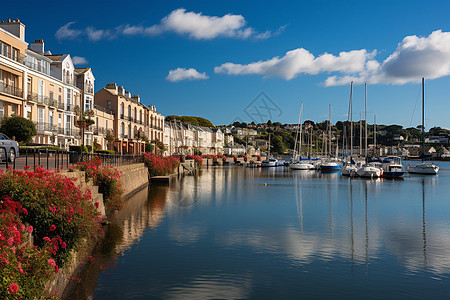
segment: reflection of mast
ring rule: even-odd
[[[328,190],[329,194],[329,218],[330,234],[330,238],[332,238],[332,217],[331,200],[331,186],[329,182],[328,186],[329,186]]]
[[[366,274],[368,270],[368,260],[369,244],[368,225],[368,199],[367,182],[366,180],[365,187],[365,232],[366,236],[365,243],[365,258]]]
[[[296,179],[296,186],[295,190],[297,202],[297,215],[300,222],[300,232],[303,236],[303,220],[302,205],[302,201],[301,186],[299,183],[299,179],[297,175],[299,173],[295,173]]]
[[[423,201],[422,206],[423,210],[422,221],[422,226],[423,246],[423,253],[424,265],[424,269],[428,268],[427,267],[427,255],[426,250],[427,246],[426,237],[426,231],[425,212],[425,189],[424,180],[422,177],[422,195]]]
[[[353,182],[351,179],[350,184],[350,191],[351,217],[351,271],[353,276],[354,260],[354,235],[353,216],[353,195],[352,190],[353,186]]]

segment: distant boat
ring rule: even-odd
[[[424,162],[425,158],[425,153],[424,148],[425,150],[424,125],[424,78],[422,78],[422,124],[421,128],[422,132],[422,163],[414,165],[409,164],[408,168],[408,172],[410,173],[417,174],[424,174],[435,175],[439,172],[439,167],[436,165],[430,163],[426,163]]]
[[[296,138],[297,140],[298,131],[299,129],[300,135],[299,140],[295,142],[294,149],[294,155],[293,160],[289,166],[291,170],[310,170],[315,169],[315,166],[309,161],[305,161],[301,159],[302,139],[302,120],[303,102],[301,102],[300,116],[298,125]],[[298,147],[299,161],[294,161],[297,147],[298,143]]]
[[[273,158],[268,159],[263,161],[262,160],[261,167],[276,167],[278,164],[279,163],[277,159]]]
[[[382,176],[385,178],[402,178],[404,174],[404,172],[402,162],[400,157],[394,156],[390,156],[385,158],[382,160],[382,166],[383,172]]]
[[[330,159],[326,160],[324,160],[318,165],[319,170],[324,171],[338,171],[341,169],[342,165],[341,161],[331,159],[331,104],[329,107],[329,125],[328,123],[329,128],[328,132],[329,138],[329,149]]]

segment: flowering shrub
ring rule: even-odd
[[[202,165],[203,160],[201,156],[195,155],[188,155],[187,154],[186,159],[191,159],[195,161],[195,162],[198,166],[199,167],[203,166]]]
[[[102,166],[102,160],[96,155],[91,161],[78,163],[77,166],[78,169],[85,172],[86,180],[87,182],[92,178],[93,180],[93,184],[99,186],[99,192],[103,194],[106,208],[120,209],[124,205],[124,200],[122,196],[123,192],[123,188],[120,182],[120,172],[116,169],[112,167],[106,167]]]
[[[235,164],[237,161],[237,156],[235,155],[232,156],[233,158]]]
[[[219,154],[218,157],[219,158],[223,160],[223,162],[225,162],[227,158],[225,155]]]
[[[242,156],[245,162],[247,162],[248,157],[245,155]]]
[[[0,299],[37,299],[43,297],[44,285],[57,271],[57,265],[52,266],[47,262],[50,258],[50,254],[45,248],[41,249],[32,246],[28,240],[29,234],[34,229],[31,225],[26,227],[20,219],[20,215],[26,215],[28,212],[19,202],[13,201],[8,196],[4,196],[0,201]]]
[[[257,161],[261,161],[261,156],[260,155],[256,155]]]
[[[168,156],[166,157],[154,155],[150,153],[144,153],[144,165],[148,168],[150,176],[161,176],[170,174],[174,173],[175,169],[179,166],[180,162],[179,157]]]
[[[72,180],[57,173],[37,168],[35,172],[19,171],[8,172],[0,175],[0,197],[9,196],[20,204],[27,213],[20,215],[22,222],[31,225],[34,238],[34,243],[38,248],[51,247],[47,249],[56,261],[57,265],[64,263],[68,258],[72,249],[82,250],[83,240],[96,240],[98,236],[100,219],[91,199],[90,191],[84,193],[76,186]]]

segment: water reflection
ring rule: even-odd
[[[137,195],[127,205],[125,210],[115,216],[107,233],[107,242],[102,248],[91,267],[91,281],[80,285],[85,290],[72,299],[84,299],[82,295],[92,295],[98,278],[95,294],[96,299],[151,298],[291,298],[302,294],[309,298],[327,298],[328,292],[338,298],[363,298],[392,297],[401,289],[403,297],[424,298],[424,292],[431,289],[437,298],[450,291],[450,282],[444,281],[437,287],[432,283],[438,279],[447,279],[450,272],[450,224],[448,217],[450,206],[446,197],[449,191],[450,172],[443,171],[438,177],[408,176],[402,181],[343,178],[340,173],[322,173],[314,171],[290,171],[286,168],[250,169],[232,167],[204,170],[200,177],[181,177],[179,184],[152,188]],[[133,293],[124,293],[132,287]]]

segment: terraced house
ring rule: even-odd
[[[119,86],[115,83],[109,83],[102,89],[95,93],[94,101],[96,105],[114,113],[114,131],[116,139],[113,146],[115,151],[128,154],[138,154],[145,151],[145,147],[144,136],[152,141],[162,141],[164,134],[164,116],[156,112],[156,107],[152,105],[147,106],[142,103],[139,95],[133,95],[128,91],[125,90],[123,86]]]
[[[93,118],[97,120],[103,125],[91,126],[84,130],[84,142],[79,128],[75,127],[77,116],[76,111],[83,113],[94,109],[94,85],[95,79],[91,68],[76,68],[69,53],[55,55],[44,49],[44,40],[37,40],[29,45],[25,40],[25,25],[18,20],[0,22],[0,119],[13,115],[24,117],[30,119],[36,124],[37,134],[33,139],[35,144],[54,145],[66,150],[71,145],[80,145],[83,141],[84,145],[94,145],[104,149],[108,146],[104,138],[108,130],[112,131],[114,127],[113,121],[114,117],[111,112],[95,110],[99,114]]]

